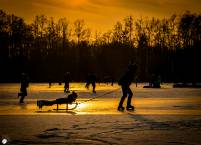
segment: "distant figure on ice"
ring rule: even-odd
[[[69,71],[68,73],[67,71],[64,76],[64,93],[69,93],[70,92],[69,89],[69,84],[71,80],[70,75]]]
[[[49,83],[49,89],[50,87],[51,89],[52,83],[49,79],[48,85]]]
[[[104,76],[103,78],[103,82],[107,84],[107,86],[109,82],[111,82],[111,86],[113,86],[114,82],[114,78],[111,76]]]
[[[155,81],[153,83],[153,88],[161,88],[161,85],[160,87],[161,83],[161,79],[160,75],[157,75]]]
[[[111,86],[115,85],[114,84],[114,78],[112,76],[111,81]]]
[[[144,86],[143,88],[161,88],[160,83],[161,85],[161,77],[158,75],[152,74],[151,77],[150,81],[148,86]]]
[[[48,79],[49,88],[51,88],[52,84],[52,78],[49,74]]]
[[[95,74],[88,74],[86,79],[86,83],[85,88],[89,89],[89,85],[91,84],[93,88],[93,93],[96,93],[95,89],[96,85],[96,78]]]
[[[118,83],[121,86],[123,95],[121,98],[120,102],[119,103],[118,109],[119,111],[123,111],[124,109],[123,105],[124,101],[128,94],[127,105],[126,109],[129,110],[134,110],[134,106],[131,105],[131,101],[133,94],[129,86],[130,86],[134,78],[135,72],[136,74],[137,66],[136,64],[129,64],[128,69],[128,70],[120,79]]]
[[[62,85],[62,83],[59,79],[58,84],[58,85]]]
[[[29,85],[29,79],[27,74],[23,73],[21,75],[21,84],[20,93],[18,93],[18,99],[20,97],[19,103],[21,104],[24,103],[24,99],[26,95],[27,97],[27,88]]]

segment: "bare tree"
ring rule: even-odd
[[[81,41],[89,41],[90,33],[91,33],[89,28],[86,28],[84,21],[85,20],[76,20],[74,23],[74,33],[77,40],[77,42],[79,45]]]

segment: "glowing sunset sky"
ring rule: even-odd
[[[116,21],[121,20],[126,16],[131,15],[135,18],[143,17],[147,16],[150,17],[157,17],[161,18],[168,17],[175,13],[180,14],[188,10],[194,12],[201,13],[201,0],[0,0],[0,9],[4,10],[8,13],[12,13],[16,15],[24,18],[26,22],[32,22],[36,15],[43,14],[49,17],[52,16],[57,20],[59,18],[65,17],[71,22],[77,19],[84,19],[87,25],[93,30],[97,29],[98,30],[106,30],[112,28]]]

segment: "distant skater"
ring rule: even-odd
[[[131,105],[131,101],[133,94],[130,88],[130,86],[134,78],[135,73],[137,69],[137,65],[131,64],[128,67],[128,71],[121,77],[118,83],[121,86],[123,95],[121,98],[120,102],[119,103],[118,109],[119,111],[123,111],[124,109],[123,105],[124,101],[128,94],[127,105],[126,109],[129,110],[134,110],[134,106]]]
[[[114,84],[114,78],[112,76],[111,81],[111,86],[115,85]]]
[[[27,89],[29,85],[29,79],[27,74],[23,73],[21,75],[21,84],[20,93],[18,93],[18,99],[20,97],[19,103],[22,104],[24,103],[24,99],[27,95]]]
[[[48,80],[49,88],[51,88],[52,84],[52,77],[50,76],[48,76]]]
[[[96,76],[93,74],[88,74],[86,79],[86,83],[85,88],[89,89],[90,83],[92,85],[93,89],[93,93],[96,93],[95,89],[96,87]]]
[[[50,80],[49,82],[48,85],[49,83],[49,88],[51,88],[52,84],[52,82]]]
[[[71,73],[67,72],[66,73],[64,76],[64,91],[65,93],[69,93],[70,92],[69,89],[69,84],[71,80],[70,75],[70,74]]]
[[[113,86],[114,82],[114,77],[112,76],[104,76],[103,81],[105,83],[108,85],[109,82],[111,82],[111,86]]]
[[[161,88],[160,83],[161,85],[161,77],[159,75],[153,74],[152,73],[150,81],[148,86],[144,86],[143,88]]]

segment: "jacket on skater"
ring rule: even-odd
[[[130,86],[134,78],[135,73],[137,69],[137,65],[131,64],[128,67],[128,71],[121,77],[118,83],[121,86],[123,95],[121,98],[120,102],[119,103],[118,109],[119,111],[123,111],[124,109],[123,105],[124,101],[128,94],[127,105],[126,109],[129,110],[134,110],[134,106],[131,105],[131,101],[133,94],[130,88]]]

